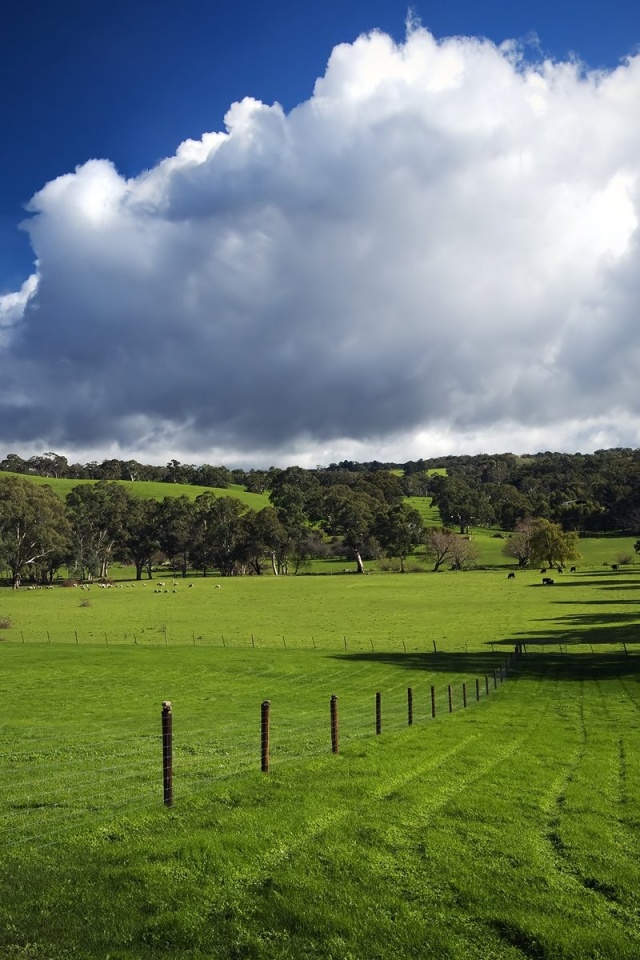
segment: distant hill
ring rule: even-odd
[[[207,491],[217,496],[234,496],[253,510],[260,510],[271,503],[267,494],[248,493],[241,485],[232,485],[227,488],[218,488],[198,486],[187,484],[156,482],[152,481],[132,481],[117,480],[108,482],[117,483],[125,487],[133,496],[161,501],[166,497],[186,496],[192,501],[201,494]],[[81,484],[94,484],[100,481],[44,477],[28,474],[19,474],[0,471],[0,477],[21,477],[41,485],[48,485],[63,501],[73,488]]]

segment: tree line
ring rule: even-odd
[[[558,524],[566,531],[585,533],[621,532],[640,533],[640,451],[625,448],[599,451],[593,454],[576,454],[542,453],[526,457],[510,455],[440,458],[437,462],[447,473],[429,477],[429,494],[440,510],[444,522],[463,530],[470,526],[494,526],[503,530],[514,530],[525,518],[539,517]]]
[[[216,496],[209,490],[192,500],[183,495],[157,501],[133,496],[128,488],[107,478],[74,487],[63,503],[51,490],[18,476],[0,477],[0,562],[14,584],[26,576],[41,582],[50,581],[63,566],[80,580],[108,576],[109,565],[116,561],[134,565],[138,580],[158,562],[168,562],[176,573],[216,571],[225,576],[241,573],[261,574],[267,563],[275,575],[297,572],[309,559],[336,556],[351,559],[362,574],[365,560],[382,556],[398,559],[402,571],[407,558],[419,546],[438,571],[444,564],[463,570],[477,561],[477,548],[467,533],[472,525],[511,531],[504,553],[520,565],[561,564],[577,557],[577,534],[610,530],[637,531],[640,526],[640,453],[626,448],[587,455],[542,454],[526,458],[507,455],[410,462],[396,472],[379,463],[359,464],[349,461],[309,470],[295,466],[245,474],[245,489],[267,490],[271,504],[258,511],[247,508],[236,496]],[[442,527],[425,527],[420,513],[405,498],[430,496],[440,512]],[[16,467],[10,454],[0,467]],[[43,454],[50,464],[57,455]]]
[[[237,498],[206,491],[193,500],[185,496],[168,496],[159,501],[136,497],[124,485],[111,481],[77,485],[63,501],[48,487],[18,476],[0,477],[0,562],[14,586],[25,580],[50,583],[63,566],[71,577],[83,580],[108,577],[109,567],[114,561],[134,566],[137,579],[151,578],[154,565],[167,562],[175,574],[186,576],[190,569],[205,575],[213,570],[224,576],[249,573],[260,575],[268,564],[275,576],[298,571],[304,562],[333,555],[352,559],[358,572],[364,572],[364,560],[385,552],[403,562],[425,534],[421,516],[404,502],[397,484],[382,472],[376,477],[370,475],[362,490],[338,485],[323,489],[309,477],[306,487],[283,481],[271,491],[271,504],[257,511],[246,506]]]
[[[270,493],[285,482],[305,488],[316,479],[321,486],[360,486],[364,477],[387,475],[404,496],[430,496],[441,512],[443,523],[464,533],[470,525],[491,527],[511,531],[526,518],[540,517],[561,525],[564,530],[594,533],[615,531],[640,533],[640,450],[618,448],[587,454],[541,453],[525,456],[506,454],[428,458],[397,463],[343,461],[305,471],[298,467],[243,470],[205,464],[183,464],[174,459],[165,465],[147,465],[134,460],[111,459],[85,464],[69,463],[64,456],[50,452],[24,459],[11,452],[0,463],[0,470],[20,474],[83,480],[140,480],[197,485],[225,489],[236,483],[249,492]]]

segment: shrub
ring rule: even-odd
[[[633,561],[631,554],[625,552],[621,552],[616,555],[615,560],[618,565],[630,565]]]

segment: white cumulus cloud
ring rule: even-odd
[[[228,108],[224,129],[181,144],[174,155],[134,179],[124,180],[108,160],[96,159],[47,184],[32,198],[26,223],[38,269],[19,292],[0,298],[0,419],[4,445],[43,445],[47,448],[243,462],[325,462],[339,457],[401,459],[449,450],[589,448],[640,444],[640,329],[636,317],[639,281],[640,57],[631,57],[609,72],[587,72],[576,62],[525,61],[515,44],[457,38],[438,41],[425,29],[414,25],[401,45],[376,32],[335,48],[310,97],[290,112],[249,98]]]

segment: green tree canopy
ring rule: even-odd
[[[46,486],[37,485],[21,477],[2,477],[0,481],[0,561],[10,571],[13,584],[17,586],[22,576],[28,571],[36,577],[51,566],[51,560],[61,561],[68,547],[70,528],[62,501]]]

